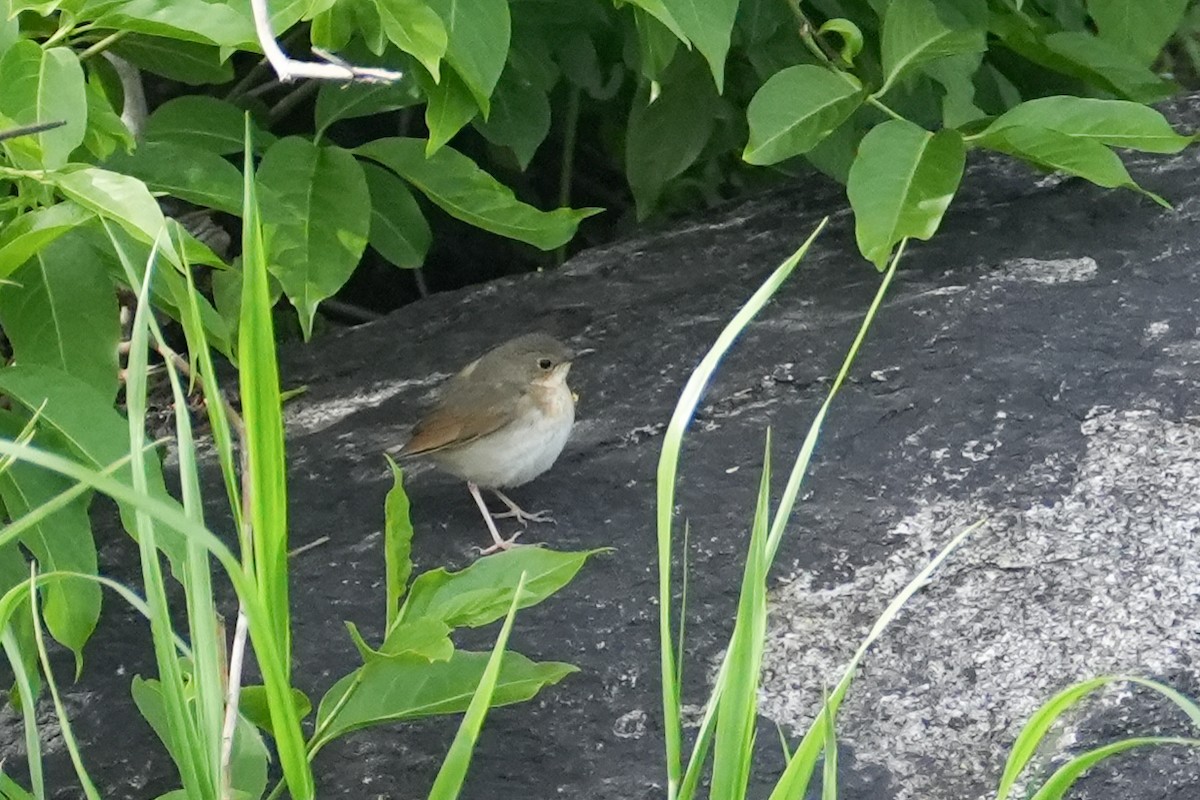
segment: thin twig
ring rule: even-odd
[[[222,777],[222,799],[226,800],[232,796],[229,780],[233,743],[238,715],[238,708],[240,697],[241,680],[248,627],[248,621],[243,608],[239,605],[233,645],[230,656],[225,712],[222,734],[220,769]]]
[[[308,551],[330,542],[330,536],[323,536],[313,541],[297,547],[288,552],[288,557],[294,557]]]
[[[269,12],[266,0],[251,0],[251,4],[257,37],[265,55],[281,81],[286,83],[301,78],[311,78],[321,80],[391,83],[399,80],[404,76],[399,72],[377,68],[359,67],[343,63],[297,61],[290,58],[283,52],[272,31]]]

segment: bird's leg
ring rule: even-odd
[[[480,555],[486,555],[501,550],[507,550],[516,546],[515,540],[521,535],[521,531],[516,532],[510,539],[503,539],[499,534],[492,516],[487,507],[480,493],[479,488],[475,483],[468,482],[468,488],[483,516],[495,544],[485,549],[480,549]]]
[[[496,497],[510,510],[494,515],[496,519],[507,518],[514,518],[523,525],[531,522],[556,524],[548,509],[536,512],[526,512],[512,500],[497,489],[492,490]]]

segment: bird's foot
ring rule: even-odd
[[[549,510],[543,510],[535,512],[528,512],[518,507],[514,507],[508,511],[499,513],[493,514],[493,518],[498,519],[504,519],[511,518],[515,519],[524,526],[530,522],[556,524],[554,519]]]
[[[523,531],[518,531],[507,539],[496,537],[493,545],[486,548],[476,547],[471,548],[476,551],[479,556],[485,556],[500,551],[506,551],[523,545],[516,543],[516,539],[522,535]]]

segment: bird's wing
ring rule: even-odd
[[[449,447],[462,445],[498,430],[511,421],[525,392],[520,387],[509,384],[479,384],[456,380],[441,402],[414,427],[410,439],[399,451],[399,456],[414,456],[427,454]]]

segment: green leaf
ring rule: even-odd
[[[87,125],[83,145],[95,158],[102,160],[109,157],[118,147],[127,153],[134,145],[134,138],[114,108],[104,89],[99,74],[94,72],[88,76],[86,85],[87,107]]]
[[[763,165],[775,163],[809,151],[828,136],[862,105],[864,95],[861,86],[852,76],[841,77],[830,69],[808,65],[799,65],[784,69],[769,78],[759,89],[749,103],[747,113],[750,135],[742,158],[749,163]]]
[[[664,75],[663,90],[651,103],[647,87],[635,94],[626,133],[625,172],[635,198],[639,220],[646,218],[654,211],[665,185],[694,163],[711,137],[720,108],[719,101],[702,60],[680,58],[675,60]]]
[[[432,232],[421,210],[407,185],[393,173],[373,163],[365,162],[361,164],[371,196],[371,218],[368,242],[381,255],[396,266],[409,269],[421,267],[432,240]]]
[[[48,207],[25,213],[12,222],[0,229],[0,278],[5,278],[28,260],[35,253],[66,233],[83,225],[93,218],[93,213],[70,201],[66,201]]]
[[[1142,193],[1168,209],[1169,204],[1160,197],[1141,188],[1132,179],[1118,156],[1098,141],[1069,135],[1051,129],[1020,126],[1011,126],[987,133],[978,140],[985,147],[1015,156],[1051,171],[1059,171],[1080,177],[1105,188],[1126,188]]]
[[[447,68],[442,73],[440,83],[433,83],[431,78],[421,73],[418,79],[427,98],[425,121],[430,134],[426,149],[427,155],[431,155],[447,143],[467,124],[479,114],[479,108],[469,88],[453,69]]]
[[[263,685],[251,685],[242,688],[239,701],[239,713],[252,724],[264,731],[269,735],[274,736],[268,704],[268,693]],[[311,700],[303,692],[293,687],[291,693],[297,716],[300,720],[306,717],[312,712]]]
[[[884,16],[882,34],[882,62],[885,80],[877,95],[884,95],[904,73],[920,65],[944,57],[963,53],[981,51],[986,48],[984,21],[986,17],[986,7],[982,0],[956,0],[937,3],[932,0],[893,0],[888,5]]]
[[[358,148],[355,152],[380,163],[397,173],[450,215],[488,231],[529,243],[543,250],[551,250],[569,241],[574,234],[580,220],[597,213],[599,209],[560,209],[550,212],[543,212],[516,200],[511,190],[499,183],[468,158],[449,148],[442,148],[429,158],[424,157],[424,140],[411,138],[388,138],[376,140]]]
[[[1061,800],[1083,774],[1104,760],[1132,749],[1150,746],[1185,746],[1193,749],[1200,748],[1200,739],[1193,739],[1178,737],[1130,737],[1093,749],[1073,758],[1058,769],[1038,790],[1032,797],[1032,800]]]
[[[511,32],[511,19],[507,0],[430,0],[429,5],[442,18],[448,37],[445,58],[463,80],[486,117],[489,113],[490,97],[503,70],[509,47]]]
[[[652,8],[650,3],[636,2],[669,27],[677,27],[687,39],[691,41],[705,58],[709,64],[718,93],[723,93],[725,62],[730,45],[731,35],[738,9],[738,0],[661,0],[661,5],[670,15],[666,18]]]
[[[658,80],[670,64],[679,48],[680,41],[673,31],[665,25],[657,18],[644,10],[635,6],[633,10],[639,50],[639,68],[642,76],[649,80]],[[779,5],[771,2],[772,7]]]
[[[448,39],[446,27],[437,13],[421,0],[373,0],[386,37],[401,50],[412,55],[433,77],[436,82],[439,78],[439,63],[447,51]],[[457,11],[456,4],[450,14],[471,14],[473,10]]]
[[[165,219],[160,208],[145,185],[138,179],[102,169],[87,167],[68,172],[49,176],[65,196],[102,217],[114,220],[138,240],[152,244],[163,235]],[[162,248],[165,255],[173,256],[173,249],[168,242]]]
[[[14,14],[10,10],[10,14],[0,14],[0,56],[3,56],[5,52],[21,39],[21,35],[19,18]]]
[[[885,266],[895,244],[908,237],[928,240],[936,230],[959,185],[965,162],[965,148],[961,135],[951,129],[932,134],[907,121],[893,120],[877,126],[862,139],[858,155],[849,172],[847,193],[855,215],[858,246],[863,255],[880,269]]]
[[[751,45],[761,44],[771,39],[782,26],[791,24],[794,18],[786,4],[768,0],[741,0],[738,7],[736,25],[744,44]]]
[[[349,152],[336,146],[318,146],[298,137],[290,137],[273,144],[263,157],[257,179],[262,189],[262,218],[269,242],[268,264],[298,313],[305,339],[311,335],[313,317],[320,301],[336,293],[350,276],[357,264],[365,247],[370,224],[370,195],[361,167]]]
[[[82,381],[58,370],[34,365],[18,365],[0,369],[0,391],[32,412],[41,409],[40,420],[59,434],[73,453],[87,465],[97,469],[104,469],[127,456],[130,448],[128,422],[114,409],[110,400]],[[178,505],[167,493],[158,460],[150,457],[147,461],[147,481],[150,493],[154,498],[173,507]],[[163,527],[160,531],[159,543],[175,565],[181,563],[185,547],[182,537],[176,531]],[[120,503],[122,523],[131,534],[137,530],[135,510],[131,505]],[[122,484],[132,486],[130,467],[125,465],[113,473],[112,478]]]
[[[260,735],[252,723],[240,715],[235,726],[230,770],[230,783],[235,795],[248,798],[261,798],[266,789],[269,753]],[[178,767],[180,763],[179,744],[173,741],[168,724],[166,704],[161,681],[134,676],[131,686],[131,692],[139,711],[149,724],[166,748]]]
[[[375,659],[391,659],[402,656],[419,656],[428,661],[447,661],[455,651],[450,638],[451,628],[440,620],[424,618],[409,622],[400,622],[390,627],[385,640],[378,650],[373,649],[363,640],[356,627],[347,621],[346,626],[365,664]]]
[[[1076,65],[1075,69],[1070,73],[1094,80],[1123,98],[1144,103],[1156,102],[1174,94],[1178,88],[1173,82],[1164,79],[1142,65],[1126,51],[1088,33],[1071,31],[1051,34],[1043,41],[1050,51]]]
[[[404,620],[427,618],[441,620],[451,627],[480,627],[504,617],[523,572],[528,576],[520,608],[526,608],[541,602],[567,584],[575,575],[589,557],[601,551],[560,552],[539,548],[522,548],[507,551],[480,559],[460,572],[449,572],[442,568],[423,573],[412,584],[404,609]]]
[[[847,64],[852,64],[865,45],[861,29],[851,20],[842,18],[827,19],[816,32],[820,35],[835,33],[841,38],[843,43],[839,53],[842,60]]]
[[[37,561],[41,572],[64,571],[93,575],[97,573],[97,556],[87,509],[90,496],[77,499],[35,524],[21,535],[20,540]],[[44,598],[43,615],[54,638],[75,653],[77,676],[82,666],[82,648],[93,631],[100,615],[102,597],[100,586],[93,581],[75,577],[47,583],[42,590]],[[13,464],[0,475],[0,494],[10,520],[18,519],[70,488],[72,482],[56,474],[19,462]],[[14,440],[21,432],[26,421],[11,412],[4,411],[0,413],[0,434]]]
[[[1131,54],[1143,65],[1149,67],[1156,59],[1167,41],[1180,25],[1188,5],[1188,0],[1087,0],[1087,10],[1095,23],[1100,37],[1123,51]]]
[[[94,21],[97,27],[121,30],[184,41],[238,49],[257,49],[257,41],[248,5],[244,6],[203,0],[126,0],[109,5]]]
[[[0,322],[12,346],[15,363],[51,367],[70,374],[91,386],[111,403],[115,398],[119,387],[117,349],[121,334],[115,291],[102,263],[85,237],[76,233],[58,239],[43,248],[11,277],[17,286],[0,286]]]
[[[415,81],[408,79],[408,73],[405,80],[392,84],[339,83],[323,82],[318,92],[315,107],[315,122],[318,138],[322,137],[330,125],[340,120],[363,117],[412,106],[421,101]]]
[[[127,35],[113,46],[113,52],[141,69],[190,86],[227,83],[235,77],[232,63],[222,58],[220,47],[155,36]]]
[[[0,769],[0,797],[4,800],[39,800],[34,795],[27,791],[13,780],[6,775]]]
[[[233,164],[215,153],[180,143],[150,141],[142,144],[131,154],[118,154],[103,165],[113,171],[126,174],[143,181],[150,190],[167,194],[198,205],[219,210],[237,216],[241,215],[241,173]]]
[[[389,659],[376,659],[335,683],[319,704],[317,728],[325,731],[323,741],[372,725],[462,712],[466,710],[488,663],[488,653],[457,651],[447,662],[430,662],[418,656],[400,656]],[[492,700],[492,708],[531,699],[543,686],[554,684],[578,669],[568,664],[553,662],[536,663],[515,652],[506,652]],[[340,703],[352,686],[356,686],[346,703]]]
[[[386,592],[386,629],[390,631],[394,626],[400,607],[400,601],[406,591],[407,583],[412,571],[411,548],[413,529],[410,517],[410,503],[403,486],[403,472],[390,457],[385,455],[393,476],[393,486],[386,496],[385,509],[384,545]]]
[[[539,147],[548,135],[551,124],[551,108],[546,92],[510,62],[502,74],[491,100],[491,112],[486,121],[476,118],[474,125],[479,132],[493,144],[509,148],[516,157],[521,169],[525,170]]]
[[[948,57],[923,65],[922,71],[942,85],[943,90],[941,119],[943,126],[949,128],[958,128],[988,115],[976,103],[975,97],[977,91],[976,80],[982,63],[983,53],[967,53]]]
[[[24,40],[11,46],[0,60],[0,75],[4,75],[4,87],[0,94],[0,114],[19,125],[63,121],[66,125],[22,138],[23,144],[34,147],[41,158],[33,161],[23,155],[23,150],[9,147],[17,164],[27,168],[57,169],[65,165],[71,153],[83,143],[87,125],[87,99],[84,73],[77,57],[70,48],[56,47],[44,50],[32,41]]]
[[[1066,96],[1054,96],[1027,101],[1013,108],[993,121],[984,132],[984,136],[1014,126],[1051,129],[1068,136],[1092,140],[1108,146],[1158,153],[1177,153],[1192,143],[1192,137],[1180,135],[1173,130],[1163,115],[1154,109],[1135,102]]]
[[[166,142],[201,149],[217,155],[229,155],[243,152],[244,111],[233,104],[216,98],[197,95],[188,95],[171,99],[156,109],[147,119],[144,134],[147,141]],[[263,149],[275,140],[271,135],[255,128],[255,142]]]

